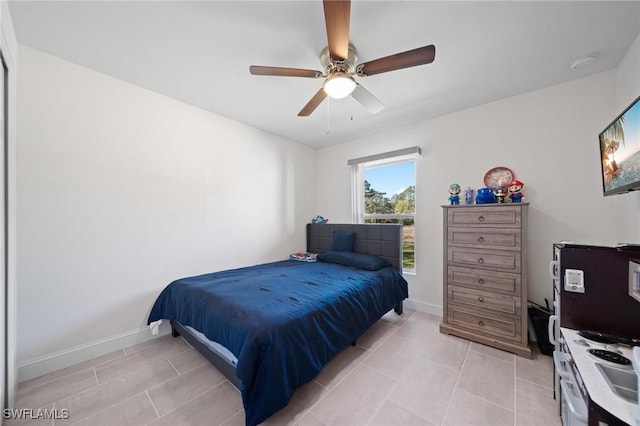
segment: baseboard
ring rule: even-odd
[[[18,364],[18,383],[27,380],[103,355],[170,333],[170,327],[167,320],[159,328],[159,334],[155,336],[151,335],[148,327],[144,327],[92,342],[29,360]],[[403,303],[405,308],[442,317],[442,307],[407,299]]]
[[[442,317],[442,306],[432,305],[427,303],[416,301],[410,299],[406,299],[403,303],[405,308],[410,309],[429,314],[439,316],[437,317]]]
[[[155,338],[168,334],[171,330],[167,320],[159,328],[159,335],[152,335],[148,327],[143,327],[116,335],[84,344],[61,351],[35,358],[18,364],[18,383],[27,380],[103,355]]]

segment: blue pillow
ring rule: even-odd
[[[333,263],[357,268],[362,270],[375,271],[387,266],[391,266],[389,262],[379,257],[372,255],[354,252],[336,251],[325,251],[317,254],[317,260],[328,263]]]
[[[341,251],[352,252],[353,250],[354,241],[355,233],[347,231],[339,230],[333,230],[332,235],[331,250],[336,251]]]

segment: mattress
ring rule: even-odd
[[[216,342],[209,340],[204,334],[189,326],[184,327],[196,338],[202,343],[209,348],[209,350],[215,353],[227,362],[235,367],[237,363],[237,359],[234,354],[222,345]]]

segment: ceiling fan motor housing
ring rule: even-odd
[[[333,72],[344,72],[352,74],[355,72],[355,64],[357,60],[357,50],[350,42],[348,50],[348,58],[345,60],[332,60],[330,54],[328,46],[323,49],[320,55],[320,61],[327,76]]]

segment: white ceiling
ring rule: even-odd
[[[323,84],[321,79],[251,76],[248,69],[251,64],[322,70],[318,55],[327,44],[321,0],[293,1],[69,1],[13,1],[9,3],[18,42],[115,77],[261,129],[315,147],[323,147],[401,125],[422,120],[596,73],[616,67],[640,31],[640,1],[462,2],[412,1],[353,1],[351,9],[350,39],[363,62],[429,44],[437,46],[434,63],[359,79],[359,82],[387,106],[383,111],[373,116],[352,98],[326,101],[309,117],[297,117],[298,112]],[[588,54],[597,54],[597,63],[574,71],[567,66],[572,59]]]

